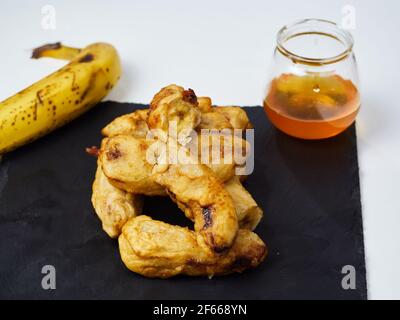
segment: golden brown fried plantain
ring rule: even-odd
[[[261,239],[253,232],[246,230],[239,230],[236,238],[232,246],[225,254],[221,255],[212,252],[203,242],[203,238],[194,232],[182,227],[169,225],[160,221],[153,220],[147,216],[139,216],[128,221],[123,228],[123,231],[119,238],[119,245],[121,257],[124,263],[129,269],[146,277],[161,278],[168,278],[180,274],[195,276],[206,276],[223,275],[241,271],[258,266],[264,259],[267,253],[267,248]]]
[[[231,125],[234,129],[249,129],[253,128],[253,126],[250,121],[245,110],[239,107],[233,106],[219,106],[213,108],[213,111],[222,114],[227,118]]]
[[[197,150],[197,154],[200,162],[208,166],[221,181],[224,182],[236,175],[236,168],[244,165],[244,162],[249,154],[250,150],[250,145],[242,138],[229,134],[224,134],[220,132],[215,132],[211,131],[200,135],[194,135],[192,141],[186,146],[191,150]],[[238,153],[241,157],[237,157]]]
[[[202,113],[206,112],[210,112],[212,109],[212,102],[211,98],[207,97],[198,97],[197,99],[199,108]]]
[[[152,196],[157,195],[166,195],[165,190],[149,178],[153,170],[153,166],[146,158],[148,150],[156,140],[139,139],[132,135],[117,135],[108,138],[104,138],[101,147],[99,154],[100,162],[104,172],[113,185],[128,192]],[[233,152],[239,150],[245,154],[248,146],[245,140],[239,139],[235,139],[231,136],[216,136],[216,139],[220,139],[219,148],[214,145],[211,137],[208,145],[195,138],[189,146],[198,151],[198,157],[204,157],[203,161],[208,163],[206,164],[222,182],[227,181],[235,175],[235,170],[237,166]],[[217,159],[219,154],[219,161],[213,161],[213,159]],[[231,154],[231,160],[224,157],[229,157]],[[149,154],[152,154],[149,149]]]
[[[105,174],[113,185],[131,193],[149,195],[165,195],[165,191],[179,203],[179,207],[184,211],[186,215],[195,221],[195,229],[203,235],[208,245],[215,251],[222,251],[231,245],[238,228],[238,224],[236,214],[231,197],[224,188],[221,182],[208,167],[202,164],[196,164],[197,160],[186,154],[188,162],[178,163],[161,163],[156,158],[154,163],[149,162],[146,153],[155,141],[140,139],[130,136],[120,135],[104,139],[100,151],[99,160]]]
[[[200,164],[170,164],[167,170],[163,172],[154,174],[153,178],[156,182],[165,187],[172,200],[178,203],[178,205],[184,212],[186,216],[194,221],[194,225],[195,231],[201,234],[204,238],[208,246],[215,252],[222,252],[230,247],[236,235],[238,228],[238,221],[232,199],[220,181],[207,166]]]
[[[202,113],[202,116],[201,121],[198,127],[198,130],[205,129],[215,129],[219,130],[226,129],[234,129],[229,121],[222,113],[214,111],[208,111],[210,112],[206,112]]]
[[[96,213],[102,222],[103,229],[110,237],[115,238],[121,233],[122,227],[129,219],[140,214],[142,209],[142,201],[141,196],[131,194],[117,188],[110,184],[107,177],[103,173],[100,164],[98,166],[95,179],[93,184],[92,203]]]
[[[261,263],[267,254],[266,246],[259,237],[247,229],[255,229],[262,216],[262,211],[248,192],[242,185],[239,177],[235,176],[235,169],[243,164],[235,156],[239,151],[243,162],[243,155],[249,155],[249,144],[244,140],[233,135],[232,129],[246,129],[252,127],[245,111],[238,107],[213,107],[210,97],[197,98],[194,91],[170,84],[154,96],[149,110],[140,110],[117,118],[101,131],[106,136],[98,153],[98,169],[94,183],[92,201],[107,233],[113,237],[119,235],[120,252],[123,261],[129,269],[145,276],[166,278],[179,274],[212,276],[244,271]],[[194,221],[194,231],[153,220],[146,216],[136,216],[141,211],[139,194],[148,195],[169,195],[187,217]],[[199,132],[204,129],[212,129],[208,136],[196,136],[194,130]],[[178,158],[171,162],[171,151],[179,151]],[[175,121],[177,136],[170,135]],[[156,134],[150,134],[152,129],[158,129]],[[224,135],[219,134],[217,130],[224,130]]]
[[[263,216],[263,211],[257,204],[249,192],[245,189],[240,180],[237,176],[231,179],[225,183],[225,188],[231,196],[234,204],[239,222],[240,228],[254,230],[260,221]]]
[[[139,139],[131,135],[118,135],[112,137],[103,139],[99,155],[99,160],[104,173],[109,179],[110,183],[116,187],[131,193],[153,196],[158,195],[166,195],[165,188],[153,181],[151,177],[154,165],[150,163],[146,157],[148,148],[154,143],[154,140]]]
[[[198,106],[197,98],[193,90],[190,89],[186,90],[184,88],[174,85],[169,85],[158,92],[154,97],[150,105],[150,111],[147,122],[150,129],[159,129],[167,135],[171,124],[175,123],[176,125],[177,134],[190,134],[189,131],[197,127],[201,120],[201,112]]]
[[[198,134],[204,129],[220,130],[227,129],[244,129],[251,126],[245,111],[238,107],[223,107],[227,109],[223,111],[218,107],[212,107],[211,99],[207,97],[196,98],[195,94],[190,90],[185,90],[181,87],[173,85],[164,88],[154,96],[151,105],[151,111],[144,109],[136,111],[130,114],[119,117],[113,121],[107,126],[102,131],[104,135],[109,136],[124,134],[132,135],[136,137],[144,138],[148,132],[149,128],[146,121],[150,123],[150,127],[160,129],[164,132],[168,131],[169,125],[169,121],[177,121],[179,126],[180,130],[196,129]],[[226,181],[234,176],[238,165],[243,165],[235,162],[235,157],[224,149],[224,142],[226,138],[221,137],[219,144],[220,148],[212,146],[216,144],[216,139],[204,145],[200,135],[193,135],[189,148],[196,144],[198,145],[197,151],[200,158],[222,181]],[[243,150],[242,154],[247,154],[248,145],[243,139],[240,143],[238,139],[231,139],[226,145],[232,145],[238,150]],[[196,128],[197,118],[200,109],[203,113],[201,115],[201,123]],[[125,190],[134,190],[128,186]],[[164,135],[163,140],[168,139]],[[157,195],[159,190],[156,190],[155,194]],[[151,194],[147,190],[145,194]],[[231,155],[232,160],[228,161]]]
[[[218,130],[227,129],[248,129],[253,127],[245,111],[239,107],[211,107],[211,99],[207,97],[198,97],[198,108],[202,113],[200,123],[196,126],[197,120],[189,117],[181,126],[185,128],[196,129],[198,132],[202,129],[214,129]],[[114,135],[127,134],[133,135],[137,137],[145,137],[149,129],[147,123],[150,111],[149,109],[140,109],[135,112],[118,117],[115,119],[102,130],[102,134],[109,137]],[[159,92],[165,99],[169,98],[168,93],[175,97],[177,93],[168,87]],[[163,125],[156,123],[152,126],[155,128],[161,127],[164,131],[168,129],[168,125]],[[154,104],[158,101],[163,101],[163,99],[157,98],[153,98]],[[153,118],[156,118],[157,113],[153,111]],[[178,92],[184,89],[178,86]],[[191,107],[185,104],[185,108],[190,109]],[[171,116],[170,120],[174,120],[175,115]],[[196,111],[190,113],[198,114]],[[159,107],[153,107],[157,109]]]
[[[123,134],[128,135],[133,135],[137,137],[145,138],[147,133],[149,129],[147,124],[147,120],[149,112],[149,109],[141,109],[132,113],[120,116],[115,119],[104,128],[102,130],[102,134],[105,136],[110,137],[115,135],[119,135]]]

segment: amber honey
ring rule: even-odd
[[[272,80],[264,102],[264,108],[271,122],[279,129],[288,134],[299,138],[308,139],[321,139],[331,137],[336,135],[348,128],[354,121],[360,106],[360,98],[359,93],[355,85],[349,80],[344,79],[338,75],[328,75],[314,74],[302,76],[291,74],[283,74]]]

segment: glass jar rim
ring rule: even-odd
[[[335,63],[341,61],[352,53],[354,42],[352,35],[346,30],[339,27],[337,23],[327,20],[310,18],[312,19],[306,19],[298,20],[293,23],[286,25],[280,29],[277,35],[277,49],[283,54],[296,62],[314,65],[323,65]],[[318,58],[305,57],[287,49],[285,46],[285,42],[297,36],[305,35],[303,34],[318,34],[330,37],[342,43],[346,47],[343,51],[336,55],[330,57]],[[302,27],[309,27],[311,30],[307,32],[301,32],[297,30]]]

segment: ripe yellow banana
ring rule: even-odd
[[[78,116],[103,99],[120,78],[121,70],[120,60],[117,52],[113,46],[105,43],[98,43],[92,44],[83,49],[72,48],[64,46],[59,43],[39,47],[33,51],[32,58],[50,57],[58,59],[71,60],[68,64],[54,73],[44,78],[13,96],[0,103],[0,155],[36,139],[61,126]]]

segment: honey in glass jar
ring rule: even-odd
[[[264,101],[264,108],[271,122],[280,130],[295,137],[306,139],[320,139],[335,136],[350,126],[354,121],[360,106],[360,96],[357,87],[357,72],[355,60],[352,50],[353,42],[350,34],[338,28],[334,23],[322,20],[309,19],[298,22],[281,30],[278,36],[278,45],[275,53],[273,73]]]

